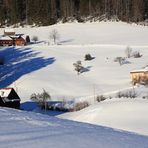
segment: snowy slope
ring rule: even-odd
[[[131,81],[129,73],[132,70],[141,68],[147,64],[148,52],[148,48],[147,39],[148,29],[147,27],[119,22],[103,22],[99,23],[85,23],[59,24],[47,27],[29,28],[16,28],[16,33],[29,34],[31,39],[36,34],[40,41],[36,44],[23,47],[24,48],[18,47],[14,48],[10,47],[1,49],[0,56],[5,54],[6,65],[0,67],[1,73],[0,87],[5,87],[10,86],[15,87],[23,102],[28,101],[32,93],[38,92],[42,91],[43,88],[49,92],[53,99],[70,99],[95,95],[94,94],[94,88],[96,94],[100,94],[114,91],[131,87]],[[143,55],[142,58],[136,59],[132,58],[128,60],[129,64],[125,64],[121,66],[117,63],[113,62],[114,58],[118,56],[125,56],[125,50],[128,44],[135,51],[139,51]],[[60,34],[59,45],[48,45],[50,31],[54,28],[58,30],[59,34]],[[78,76],[74,70],[73,63],[81,59],[83,65],[90,70]],[[84,55],[89,53],[96,58],[88,62],[84,61]],[[3,35],[3,28],[0,31]]]
[[[139,148],[147,148],[148,142],[148,137],[122,131],[118,131],[113,129],[100,126],[97,126],[69,121],[64,120],[39,114],[28,112],[24,112],[16,110],[8,109],[4,108],[0,108],[0,147],[3,148],[42,148],[46,147],[63,148],[91,148],[89,147],[97,148],[101,147],[106,148],[110,147],[111,148],[132,148],[130,147]]]
[[[147,42],[147,38],[148,30],[147,26],[142,26],[133,24],[129,24],[121,22],[97,22],[95,23],[71,23],[59,24],[46,27],[37,27],[29,28],[31,27],[25,28],[14,28],[17,34],[18,33],[26,34],[30,35],[31,39],[34,35],[38,36],[39,40],[42,41],[49,41],[49,36],[52,29],[57,29],[58,32],[60,36],[60,38],[59,42],[64,45],[76,45],[81,44],[79,45],[94,44],[103,44],[108,45],[112,44],[117,45],[127,45],[148,46]],[[3,34],[4,30],[4,28],[0,29],[0,34]]]
[[[147,115],[148,113],[148,100],[146,99],[131,99],[123,98],[119,99],[115,98],[117,99],[106,100],[100,103],[94,104],[96,105],[91,105],[91,106],[80,111],[70,113],[66,113],[58,116],[61,118],[68,119],[77,121],[90,123],[93,124],[100,125],[121,129],[138,133],[145,135],[148,135],[148,127],[147,129],[148,121]]]

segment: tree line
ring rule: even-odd
[[[127,22],[138,22],[145,21],[148,17],[148,0],[0,0],[0,23],[1,27],[5,25],[21,24],[25,24],[48,25],[57,23],[59,21],[65,22],[71,20],[78,20],[79,22],[83,22],[87,20],[94,20],[112,19],[116,19]]]

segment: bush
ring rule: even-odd
[[[134,52],[133,55],[134,58],[139,58],[143,56],[138,52]]]
[[[133,90],[129,90],[131,91],[123,92],[118,92],[117,94],[117,98],[136,98],[137,97],[137,93]]]
[[[75,71],[77,71],[78,76],[82,71],[84,68],[82,65],[81,61],[77,61],[77,62],[73,64],[75,68]]]
[[[73,111],[78,111],[85,108],[89,106],[89,103],[86,101],[82,102],[79,102],[74,105]]]
[[[120,66],[125,62],[125,58],[123,57],[116,57],[114,60],[114,62],[118,62],[120,65]]]
[[[99,102],[103,101],[107,99],[105,96],[101,95],[99,96],[97,96],[96,100]]]
[[[92,60],[93,58],[90,54],[86,54],[85,56],[85,60]]]

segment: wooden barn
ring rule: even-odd
[[[16,92],[13,88],[2,88],[4,89],[0,89],[0,106],[14,108],[19,109],[20,107],[20,98]]]
[[[131,71],[130,74],[132,81],[134,85],[138,83],[141,84],[147,84],[148,82],[148,66],[142,69]]]

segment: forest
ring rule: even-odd
[[[126,22],[143,22],[148,20],[148,0],[0,0],[0,27],[12,25],[26,25],[24,24],[30,25],[34,24],[40,26],[51,25],[56,23],[60,21],[64,22],[76,20],[79,22],[84,22],[88,20],[93,21],[112,20],[120,20]]]

